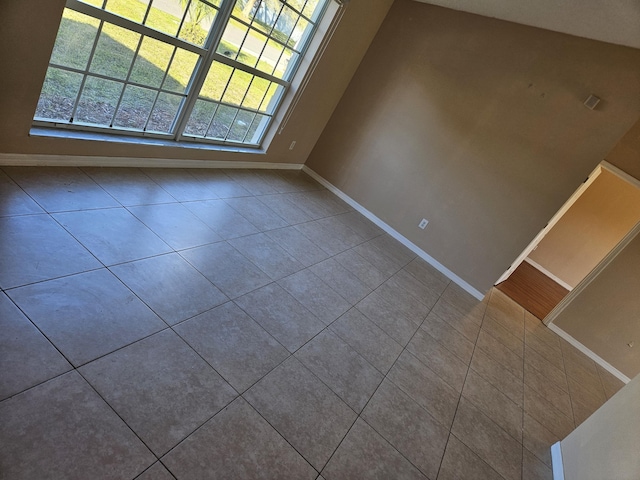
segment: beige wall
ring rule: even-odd
[[[631,379],[640,373],[640,273],[640,235],[638,235],[559,315],[553,320],[554,324]],[[628,347],[629,342],[634,342],[634,347]]]
[[[565,480],[601,480],[605,479],[626,480],[637,480],[640,472],[640,457],[638,450],[640,438],[640,375],[623,388],[567,437],[561,443]]]
[[[543,239],[529,257],[553,275],[574,287],[618,244],[640,219],[640,189],[604,169],[594,181]]]
[[[64,139],[57,139],[27,136],[29,131],[64,5],[64,0],[22,0],[0,2],[0,17],[3,23],[0,32],[0,153],[76,155],[233,161],[251,161],[304,163],[385,16],[393,0],[357,0],[350,3],[335,35],[285,130],[274,138],[266,154],[248,154],[130,144],[123,144]],[[298,142],[291,152],[289,146],[294,139]]]
[[[475,287],[486,292],[491,286],[639,117],[640,50],[605,44],[405,0],[396,1],[306,164]],[[582,103],[591,92],[604,99],[597,111],[589,111]],[[423,232],[416,227],[423,216],[431,222]]]
[[[640,179],[640,118],[634,125],[621,139],[607,156],[606,160],[634,177]]]

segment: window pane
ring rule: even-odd
[[[54,47],[50,63],[82,70],[86,69],[94,42],[100,21],[74,11],[65,8],[60,26]]]
[[[267,10],[263,4],[266,2],[271,4],[271,11],[275,6],[277,9],[277,13],[279,13],[279,7],[276,2],[267,0],[246,0],[246,3],[242,11],[245,20],[251,22],[254,27],[267,34],[268,34],[272,31],[277,19],[277,15],[268,15]]]
[[[161,86],[166,70],[175,47],[154,39],[148,37],[144,37],[133,67],[130,78],[131,82],[137,83],[157,88]]]
[[[308,36],[312,29],[312,24],[300,17],[292,33],[290,44],[291,47],[299,51],[300,51],[306,41]]]
[[[292,33],[299,15],[294,11],[288,7],[284,6],[282,9],[278,17],[273,31],[271,36],[279,40],[283,43],[287,43]]]
[[[220,100],[226,88],[228,82],[233,72],[233,68],[224,64],[214,61],[208,73],[200,93],[200,96],[216,100]]]
[[[148,123],[146,130],[164,133],[169,133],[170,131],[183,97],[162,92],[159,95]]]
[[[290,78],[298,56],[293,50],[286,48],[280,58],[277,65],[273,75],[279,78],[286,79]]]
[[[252,78],[251,74],[235,69],[223,98],[223,102],[235,105],[241,105],[242,102],[247,91]]]
[[[267,46],[265,50],[265,54],[261,60],[267,63],[262,65],[265,72],[281,78],[283,75],[278,75],[275,71],[279,61],[284,52],[284,47],[279,43],[271,39],[270,39]]]
[[[198,0],[192,0],[184,22],[180,32],[179,38],[201,47],[205,45],[209,30],[215,18],[217,11],[218,10]]]
[[[106,0],[80,0],[84,3],[95,6],[99,8],[102,8]]]
[[[70,121],[73,110],[74,104],[78,94],[82,80],[82,74],[70,72],[49,66],[37,107],[35,116],[44,119],[59,120],[67,122]]]
[[[249,29],[249,33],[242,44],[239,61],[253,67],[258,66],[259,60],[264,54],[268,40],[267,36],[253,29]]]
[[[277,104],[279,103],[281,97],[284,92],[284,87],[275,83],[272,83],[260,107],[260,110],[269,113],[273,113]]]
[[[190,135],[204,137],[206,134],[218,104],[201,100],[197,100],[194,106],[192,113],[185,129],[185,134]]]
[[[255,116],[255,117],[250,127],[244,140],[245,143],[257,145],[260,141],[269,124],[271,117],[264,115],[259,114]]]
[[[240,110],[237,115],[233,123],[227,138],[227,141],[242,142],[247,134],[255,116],[255,113],[246,111]]]
[[[318,18],[321,12],[323,3],[319,0],[308,0],[302,13],[308,18],[315,22]]]
[[[145,126],[157,95],[157,91],[135,86],[127,85],[113,124],[115,126],[143,130]]]
[[[259,109],[269,89],[271,82],[262,78],[258,77],[254,77],[246,96],[242,104],[244,107],[257,110]]]
[[[248,31],[248,27],[233,19],[231,19],[227,25],[224,31],[221,42],[219,44],[216,51],[220,54],[232,59],[237,59],[239,49]]]
[[[125,29],[105,22],[90,66],[90,72],[95,73],[122,80],[126,79],[140,38],[139,34],[129,31]]]
[[[137,23],[142,23],[148,6],[149,0],[107,0],[105,10],[109,11],[123,17],[131,20]]]
[[[123,84],[119,82],[93,77],[87,77],[78,105],[74,121],[76,123],[86,123],[106,126],[110,125],[122,90]]]
[[[212,123],[206,137],[224,140],[239,109],[224,105],[220,105],[217,110]]]
[[[299,12],[303,12],[304,7],[307,1],[303,0],[286,0],[286,3],[292,7],[294,9]]]
[[[163,85],[163,89],[179,93],[184,93],[193,74],[199,56],[194,53],[181,49],[177,49],[172,61],[166,78]]]
[[[176,1],[154,0],[146,20],[145,25],[171,36],[176,36],[182,20],[185,14],[186,1]]]

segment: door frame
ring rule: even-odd
[[[549,326],[572,301],[586,289],[588,285],[594,281],[599,275],[624,249],[640,232],[640,222],[639,220],[623,238],[594,268],[569,294],[564,297],[562,301],[542,320],[545,325]]]
[[[583,195],[604,169],[639,188],[640,188],[640,181],[604,160],[598,165],[551,219],[547,224],[534,238],[520,255],[516,258],[512,264],[495,283],[496,285],[506,280],[529,255],[549,232],[567,212],[572,205]]]

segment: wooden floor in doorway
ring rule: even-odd
[[[525,261],[521,263],[508,279],[495,287],[504,293],[535,316],[541,320],[545,318],[553,308],[570,292],[543,273]]]

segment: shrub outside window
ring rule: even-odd
[[[281,103],[329,0],[67,0],[60,26],[34,118],[35,125],[219,144],[259,147]]]

